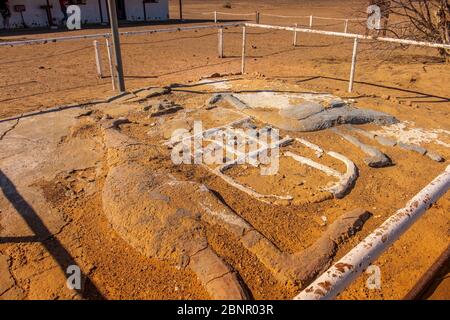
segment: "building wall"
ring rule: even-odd
[[[14,28],[22,28],[22,22],[20,13],[14,11],[14,5],[25,5],[26,10],[23,14],[25,22],[29,27],[43,27],[48,26],[46,11],[39,6],[47,4],[45,0],[9,0],[11,12],[10,25]],[[92,23],[101,23],[99,4],[99,0],[86,0],[86,5],[80,5],[81,11],[81,19],[83,24]],[[147,3],[146,8],[147,20],[164,20],[168,19],[169,9],[168,0],[159,0],[158,3]],[[143,21],[144,16],[142,0],[125,0],[125,10],[128,21]],[[63,15],[60,9],[59,0],[48,0],[53,7],[51,10],[54,24],[59,25],[63,19]],[[107,0],[101,0],[103,19],[104,23],[108,21],[107,7],[106,4]],[[0,29],[3,28],[3,19],[0,15]]]
[[[145,3],[146,9],[147,20],[165,20],[169,19],[169,5],[168,0],[156,0],[158,3]],[[125,9],[128,22],[129,21],[140,21],[144,20],[144,15],[143,4],[142,0],[125,0]]]

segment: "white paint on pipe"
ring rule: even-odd
[[[407,39],[403,39],[383,37],[376,37],[368,35],[369,36],[364,35],[348,33],[329,31],[317,30],[301,28],[297,28],[297,32],[309,33],[340,37],[351,38],[357,38],[360,40],[373,40],[387,42],[409,45],[413,45],[427,47],[437,48],[450,49],[450,44],[435,43],[429,42],[411,40]],[[245,23],[245,26],[250,27],[261,28],[266,29],[279,30],[294,31],[294,27],[287,27],[281,26]]]
[[[218,54],[219,58],[223,58],[224,56],[224,51],[223,34],[223,28],[219,28],[218,33]]]
[[[356,67],[357,52],[358,44],[358,38],[356,38],[355,37],[354,42],[352,57],[352,61],[350,75],[349,83],[348,92],[352,92],[355,73]]]
[[[298,25],[296,22],[295,26],[294,35],[293,42],[293,46],[296,47],[297,45],[297,29]]]
[[[437,177],[408,202],[406,206],[398,211],[390,217],[381,225],[336,263],[319,277],[309,286],[294,298],[296,300],[308,300],[333,299],[349,285],[353,281],[373,262],[399,238],[404,233],[441,197],[450,189],[450,164],[444,172]]]
[[[111,79],[112,83],[112,88],[114,92],[116,90],[115,79],[114,67],[112,57],[112,47],[110,42],[108,38],[106,40],[106,44],[108,56],[108,59],[110,70]]]
[[[245,64],[246,46],[246,26],[243,26],[243,30],[242,45],[242,55],[241,70],[241,74],[244,75],[245,73]]]
[[[96,64],[97,75],[99,78],[103,78],[103,71],[102,64],[100,56],[98,41],[96,40],[93,41],[93,42],[95,54],[95,58]]]

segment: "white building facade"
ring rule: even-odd
[[[8,0],[11,13],[10,24],[10,28],[24,28],[24,22],[27,27],[48,27],[52,25],[60,25],[64,17],[60,5],[59,0]],[[117,8],[119,20],[124,20],[133,22],[144,21],[163,21],[169,19],[169,7],[168,0],[115,0]],[[83,24],[108,23],[108,9],[107,0],[68,0],[69,5],[72,4],[79,5],[81,12],[81,20]],[[3,28],[3,19],[0,14],[0,29]],[[17,12],[26,9],[21,13]]]

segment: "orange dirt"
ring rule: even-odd
[[[10,257],[0,261],[0,270],[8,269],[16,286],[0,298],[68,299],[81,297],[64,288],[65,277],[49,250],[63,257],[58,243],[71,254],[94,285],[87,283],[82,298],[93,299],[208,299],[209,295],[191,270],[177,268],[164,261],[146,257],[134,249],[112,230],[103,212],[101,191],[108,171],[105,151],[95,119],[110,113],[113,117],[126,116],[133,123],[122,125],[123,132],[150,145],[159,145],[174,128],[192,125],[176,115],[164,116],[164,125],[143,113],[139,104],[116,111],[94,106],[94,113],[87,117],[81,117],[59,144],[60,153],[87,140],[91,152],[101,155],[95,166],[73,171],[69,170],[35,181],[33,186],[43,189],[44,197],[63,218],[64,224],[56,235],[39,242],[0,243],[0,257]],[[441,61],[435,50],[411,48],[380,52],[363,41],[360,46],[354,93],[347,92],[353,40],[311,35],[299,34],[299,47],[292,48],[292,34],[287,32],[248,29],[247,76],[228,76],[233,91],[261,90],[266,89],[288,92],[324,92],[355,100],[356,106],[386,112],[419,128],[450,130],[449,101],[450,66]],[[439,163],[409,151],[381,146],[360,136],[362,142],[375,145],[393,159],[395,166],[379,169],[368,168],[363,161],[364,153],[328,130],[310,133],[280,132],[284,135],[303,137],[327,150],[332,150],[350,156],[360,170],[360,176],[352,192],[342,200],[329,199],[319,203],[308,203],[298,206],[266,205],[233,188],[201,167],[189,165],[175,167],[167,160],[168,150],[161,151],[163,159],[147,157],[146,162],[150,168],[171,173],[177,178],[205,184],[219,195],[227,205],[250,223],[284,252],[291,253],[303,250],[312,244],[338,216],[359,206],[373,214],[361,231],[339,248],[335,259],[340,257],[398,209],[445,168],[449,162]],[[107,98],[113,94],[109,77],[96,79],[92,40],[0,49],[0,119],[46,108]],[[212,73],[234,74],[240,71],[241,29],[231,28],[225,31],[225,59],[217,58],[217,32],[213,30],[126,37],[122,39],[127,90],[174,83],[191,84]],[[364,284],[370,275],[364,274],[341,295],[340,299],[401,299],[448,245],[450,238],[450,199],[447,192],[408,232],[374,263],[381,268],[382,290],[369,290]],[[214,226],[207,230],[208,241],[217,253],[237,271],[255,299],[290,299],[298,292],[279,283],[262,263],[222,228]],[[301,1],[284,1],[274,6],[272,1],[244,1],[232,5],[232,9],[222,9],[222,1],[184,1],[187,19],[204,17],[194,13],[207,11],[252,12],[256,10],[284,15],[314,15],[349,18],[363,1]],[[316,196],[315,186],[327,184],[332,178],[319,174],[307,179],[313,171],[289,159],[282,159],[280,176],[261,177],[255,169],[232,168],[227,174],[263,193],[275,190],[307,198]],[[169,97],[203,121],[206,128],[235,120],[230,117],[218,119],[199,109],[214,90],[210,85],[175,88]],[[94,33],[100,30],[87,29],[73,32],[1,36],[1,41]],[[432,142],[422,144],[450,159],[450,149]],[[291,25],[299,21],[266,17],[262,22]],[[320,29],[342,31],[343,25],[321,21]],[[342,171],[341,163],[325,157],[320,161]],[[314,158],[310,150],[297,145],[294,150]],[[448,290],[436,293],[435,297],[449,300]],[[171,17],[177,18],[176,1],[171,2]],[[107,71],[106,50],[102,46],[102,62]],[[140,30],[159,26],[126,27],[126,30]],[[6,201],[0,198],[0,214],[7,206]],[[380,130],[379,126],[363,125],[366,130]],[[353,25],[349,31],[361,31],[360,26]],[[450,137],[444,135],[441,139],[450,144]],[[321,216],[328,218],[325,225]]]

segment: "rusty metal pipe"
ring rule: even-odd
[[[433,284],[436,279],[442,276],[446,268],[448,268],[450,264],[450,244],[447,248],[424,274],[414,286],[407,294],[402,300],[421,300]]]
[[[297,300],[318,300],[333,299],[349,285],[354,280],[393,243],[444,194],[450,189],[450,164],[443,173],[442,173],[410,200],[406,206],[398,211],[390,217],[380,226],[337,262],[294,298]]]

